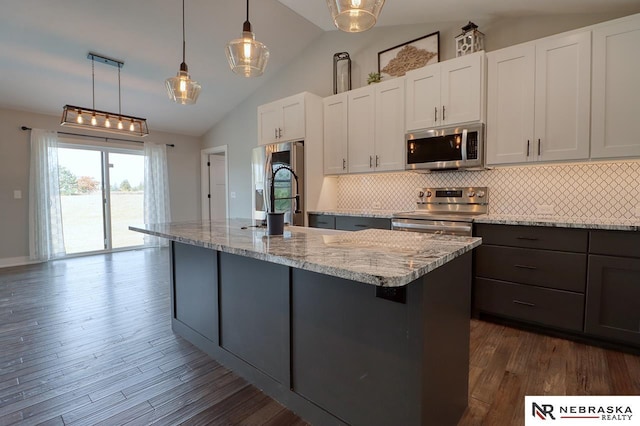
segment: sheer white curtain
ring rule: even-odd
[[[44,261],[65,255],[62,221],[62,213],[59,186],[58,159],[58,147],[57,132],[38,129],[31,129],[31,136],[29,202],[29,233],[30,259]]]
[[[146,224],[171,222],[167,159],[166,148],[166,144],[156,144],[145,141],[144,146],[145,167],[144,165],[144,220]],[[145,245],[164,246],[168,245],[168,240],[152,236],[145,235]]]

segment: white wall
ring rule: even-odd
[[[0,266],[24,261],[29,256],[28,237],[29,163],[30,132],[20,130],[21,126],[79,133],[78,129],[64,129],[59,126],[59,117],[5,109],[0,109]],[[151,128],[151,134],[144,139],[154,142],[175,144],[175,148],[168,148],[168,158],[172,219],[176,221],[199,219],[201,210],[200,205],[200,173],[199,168],[201,139],[194,137],[155,132]],[[13,190],[22,190],[22,199],[13,199]]]
[[[337,31],[326,32],[310,45],[300,57],[288,66],[285,71],[272,78],[203,136],[203,147],[229,145],[229,190],[236,193],[237,198],[230,200],[230,217],[249,217],[251,208],[250,191],[251,180],[250,165],[250,150],[257,145],[257,106],[303,91],[308,91],[323,97],[332,95],[332,59],[335,52],[348,51],[352,60],[352,75],[353,89],[365,85],[368,73],[377,71],[377,52],[436,31],[440,31],[440,61],[454,57],[454,37],[460,33],[460,29],[468,20],[449,23],[387,27],[376,27],[364,33],[348,34]],[[490,22],[475,21],[486,35],[486,50],[493,50],[619,17],[619,15],[578,15],[544,16],[522,19],[497,19]]]

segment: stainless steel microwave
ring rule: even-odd
[[[484,154],[484,124],[479,123],[456,127],[422,130],[406,134],[406,146],[405,169],[410,170],[424,169],[433,170],[476,168],[483,166]]]

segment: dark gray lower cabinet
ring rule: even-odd
[[[324,228],[341,230],[354,231],[368,229],[391,229],[391,220],[386,218],[361,217],[357,216],[339,216],[319,214],[309,214],[309,227]]]
[[[398,290],[407,294],[403,301],[389,300],[386,292],[378,292],[375,286],[180,243],[172,243],[172,278],[173,330],[313,424],[322,425],[455,425],[468,405],[469,315],[471,291],[471,252],[463,255]]]
[[[329,215],[313,214],[309,214],[309,227],[331,229],[335,229],[335,216]]]
[[[574,335],[630,346],[640,346],[640,232],[593,230],[477,224],[474,235],[483,237],[483,244],[474,252],[474,313],[496,316],[570,332]]]
[[[589,334],[635,345],[640,345],[640,259],[595,255],[589,255],[589,264],[585,331]]]
[[[288,387],[289,386],[289,267],[226,253],[220,253],[220,282],[219,291],[220,305],[220,345],[227,350]]]
[[[218,319],[217,312],[218,301],[217,284],[217,252],[190,245],[172,242],[172,287],[173,317],[209,340],[217,342]]]

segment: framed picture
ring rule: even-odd
[[[427,35],[385,50],[378,53],[378,71],[383,79],[393,78],[403,76],[408,71],[426,66],[427,65],[439,62],[439,31]]]

